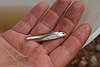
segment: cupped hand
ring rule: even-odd
[[[42,2],[38,4],[34,7],[32,9],[28,14],[11,29],[2,34],[0,38],[0,67],[63,67],[70,63],[70,62],[76,55],[87,40],[91,32],[91,28],[90,25],[86,24],[83,24],[76,28],[76,30],[74,30],[79,21],[82,14],[84,10],[84,6],[82,2],[78,1],[72,3],[72,1],[70,0],[57,0],[50,9],[49,6],[47,2]],[[54,31],[59,31],[66,32],[67,34],[65,37],[61,38],[55,40],[47,41],[40,43],[36,42],[33,40],[28,41],[24,39],[28,36],[37,35]]]

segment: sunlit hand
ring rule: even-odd
[[[53,6],[49,9],[48,10],[49,6],[48,3],[44,2],[42,2],[38,4],[34,7],[33,8],[22,20],[11,29],[1,35],[0,40],[0,67],[63,67],[69,63],[76,55],[84,44],[88,38],[91,32],[91,27],[87,24],[83,24],[78,27],[75,31],[73,31],[78,23],[82,14],[84,10],[84,5],[79,1],[74,2],[69,8],[70,3],[71,5],[71,0],[57,0]],[[63,38],[58,39],[50,41],[42,42],[43,43],[38,43],[33,40],[29,41],[26,41],[25,39],[27,36],[43,34],[44,33],[48,33],[53,31],[59,31],[66,32],[67,34],[67,36]],[[70,9],[67,9],[68,8]]]

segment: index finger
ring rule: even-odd
[[[49,6],[47,2],[40,2],[40,3],[33,7],[31,11],[22,19],[19,21],[20,22],[16,24],[12,29],[12,30],[22,34],[28,34],[35,25],[40,19],[42,16],[47,10]]]

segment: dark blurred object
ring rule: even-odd
[[[79,61],[78,67],[87,67],[89,63],[88,62],[85,58],[84,56],[80,62]]]
[[[100,43],[100,35],[96,38],[96,41],[99,45]]]
[[[97,45],[100,45],[100,34],[96,39],[92,41],[89,45],[82,49],[81,49],[79,53],[76,57],[67,67],[100,67],[100,52],[95,49],[98,49],[99,51],[99,46]]]
[[[95,48],[96,50],[96,51],[100,52],[100,44],[97,44]]]
[[[97,67],[98,65],[98,61],[96,56],[94,55],[95,56],[91,56],[90,63],[91,61],[90,66],[93,67]]]

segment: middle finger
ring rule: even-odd
[[[57,23],[57,22],[63,14],[64,12],[71,2],[71,0],[57,0],[54,4],[50,9],[51,10],[48,10],[47,14],[42,18],[41,22],[38,22],[37,24],[33,29],[30,34],[31,35],[37,35],[50,32],[51,30],[52,32],[52,30],[55,26]]]
[[[67,36],[64,38],[57,39],[52,41],[43,42],[43,47],[46,49],[48,54],[51,52],[57,47],[61,44],[62,44],[65,39],[68,38],[68,37],[74,29],[77,24],[78,23],[81,16],[84,10],[84,6],[82,2],[78,1],[77,1],[75,2],[74,2],[68,10],[64,17],[61,21],[60,23],[59,21],[59,23],[54,30],[55,31],[62,31],[67,33]],[[51,43],[52,43],[52,44],[51,45]]]

